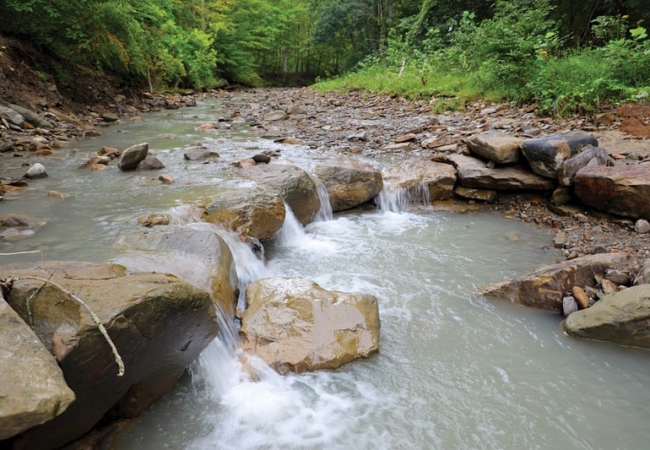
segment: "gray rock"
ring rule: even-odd
[[[267,113],[263,116],[263,120],[267,122],[277,121],[284,120],[288,118],[288,114],[285,111],[281,110],[275,110],[277,111],[272,111]]]
[[[140,143],[132,146],[126,149],[121,153],[119,161],[118,166],[121,170],[126,171],[135,170],[140,162],[144,160],[147,156],[149,148],[148,143]]]
[[[0,106],[0,118],[7,120],[11,124],[21,127],[25,121],[24,117],[13,109],[4,106]]]
[[[27,178],[34,179],[43,178],[48,176],[48,175],[45,168],[42,164],[39,163],[35,163],[29,168],[24,176]]]
[[[347,136],[347,140],[350,141],[367,141],[367,132],[365,131],[359,131],[361,132],[354,133]]]
[[[219,152],[205,150],[198,147],[194,148],[187,148],[184,154],[184,159],[190,161],[208,160],[220,158]]]
[[[569,316],[570,314],[579,310],[579,307],[577,302],[573,296],[567,296],[563,298],[562,308],[563,306],[563,313],[565,317]]]
[[[139,170],[160,170],[165,168],[165,165],[157,158],[153,156],[148,156],[143,160],[138,163],[137,168]]]
[[[647,220],[641,219],[639,219],[635,224],[635,231],[641,234],[643,234],[650,233],[650,224]]]
[[[476,155],[499,164],[514,164],[519,161],[521,153],[520,147],[523,139],[512,136],[499,132],[489,132],[473,136],[467,140],[467,144],[471,151]]]
[[[111,123],[116,122],[119,120],[119,116],[117,114],[109,112],[105,112],[107,113],[103,113],[100,115],[101,119],[108,123]]]
[[[635,279],[635,283],[636,285],[643,284],[650,284],[650,260],[647,260],[643,265],[639,271]]]
[[[390,188],[403,190],[409,193],[409,197],[417,201],[418,199],[417,191],[424,186],[425,195],[429,201],[446,200],[451,198],[453,190],[457,180],[454,168],[451,164],[447,164],[424,159],[422,160],[417,160],[411,159],[390,167],[384,171],[383,177],[385,186]]]
[[[598,143],[597,139],[591,136],[582,134],[575,135],[564,135],[552,136],[524,141],[521,146],[523,154],[528,161],[532,171],[541,176],[553,179],[557,178],[557,172],[563,162],[567,159],[579,153],[581,149],[589,145],[597,147]]]
[[[39,115],[32,111],[17,105],[10,104],[9,107],[24,117],[25,121],[38,128],[50,129],[54,128],[54,125],[48,121],[40,117]]]
[[[601,147],[594,147],[588,144],[580,153],[568,158],[561,163],[557,171],[557,175],[561,186],[567,187],[572,186],[575,175],[580,169],[587,166],[602,165],[606,165],[609,158],[607,151]]]

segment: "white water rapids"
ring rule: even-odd
[[[328,289],[369,293],[378,297],[382,327],[379,354],[336,370],[282,377],[262,367],[260,380],[247,379],[233,350],[233,330],[206,349],[177,387],[106,445],[112,450],[210,449],[642,449],[650,444],[650,353],[571,339],[560,328],[560,317],[476,296],[478,288],[514,276],[557,258],[549,231],[492,214],[456,215],[425,211],[411,212],[396,198],[387,198],[383,210],[327,215],[303,229],[289,218],[276,242],[265,249],[268,262],[265,266],[239,241],[224,233],[234,255],[240,280],[245,284],[260,277],[281,275],[309,277]],[[51,222],[30,239],[1,243],[3,253],[40,249],[43,258],[105,261],[121,257],[114,244],[122,234],[140,230],[135,219],[150,212],[172,212],[180,224],[191,214],[179,207],[239,183],[223,177],[214,165],[183,161],[182,148],[199,139],[225,161],[242,159],[267,148],[282,148],[281,161],[311,167],[321,158],[334,156],[260,140],[246,130],[245,124],[233,123],[233,131],[200,132],[195,127],[225,113],[213,102],[195,108],[147,115],[145,123],[117,125],[107,129],[103,138],[76,142],[65,157],[42,160],[51,177],[33,182],[20,200],[1,203],[2,211],[31,214]],[[104,144],[120,148],[146,140],[177,181],[175,186],[160,186],[151,173],[93,172],[75,169]],[[2,259],[2,264],[42,258],[38,254]],[[47,190],[56,190],[70,196],[65,200],[46,197]],[[242,104],[255,101],[242,94]],[[16,163],[15,176],[25,171]]]

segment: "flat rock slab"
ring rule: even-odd
[[[30,428],[50,420],[62,413],[75,399],[74,393],[66,384],[62,372],[54,358],[32,330],[4,300],[0,294],[0,441],[9,438]]]
[[[243,347],[246,351],[259,357],[280,373],[312,371],[322,369],[334,369],[361,357],[366,357],[379,350],[379,316],[377,298],[371,295],[346,293],[325,290],[313,281],[300,278],[282,278],[278,277],[259,280],[250,284],[246,293],[248,308],[242,316],[242,326],[240,332]]]
[[[489,132],[472,136],[467,141],[467,145],[474,154],[482,158],[493,161],[497,164],[515,164],[519,162],[521,154],[521,146],[523,139],[499,132]]]
[[[553,179],[557,178],[557,171],[563,161],[575,155],[588,145],[598,148],[598,142],[596,138],[592,136],[584,134],[577,134],[573,135],[567,135],[549,136],[537,139],[525,140],[522,144],[521,148],[523,154],[528,161],[532,171],[541,176]]]
[[[429,201],[445,200],[450,199],[457,179],[455,170],[453,166],[449,164],[423,159],[418,160],[408,160],[388,168],[384,173],[384,183],[394,189],[401,189],[412,193],[418,190],[421,186],[425,186],[428,191],[428,197]]]
[[[604,297],[589,308],[572,314],[564,321],[563,326],[565,330],[569,335],[579,338],[616,343],[620,345],[650,349],[650,285],[645,284],[633,287]]]
[[[629,259],[625,253],[609,253],[586,256],[539,267],[529,274],[496,284],[484,289],[481,293],[488,297],[507,300],[513,303],[559,313],[563,312],[563,298],[565,292],[570,292],[574,286],[584,287],[589,286],[593,288],[596,284],[595,275],[603,276],[607,269],[618,269],[626,270]]]
[[[603,166],[587,166],[578,171],[574,180],[574,191],[577,197],[585,204],[595,209],[626,217],[630,217],[638,219],[650,219],[650,164],[644,164],[607,167]]]
[[[487,167],[484,161],[471,157],[460,154],[454,154],[444,157],[456,167],[460,185],[469,188],[503,191],[520,190],[529,190],[542,191],[554,189],[554,181],[534,174],[520,166],[508,166],[491,169]]]
[[[332,211],[337,212],[354,208],[363,204],[374,198],[383,189],[383,181],[382,174],[370,164],[361,162],[352,158],[340,157],[316,166],[313,173],[322,181],[328,193]]]

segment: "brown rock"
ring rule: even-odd
[[[512,136],[499,132],[489,132],[473,136],[467,140],[467,144],[471,151],[476,155],[499,164],[515,164],[519,161],[521,154],[520,148],[523,139]]]
[[[444,200],[451,198],[456,181],[456,176],[454,168],[451,165],[422,159],[423,160],[408,160],[386,169],[384,173],[384,183],[394,189],[398,189],[406,191],[414,195],[419,188],[425,185],[429,201]],[[411,197],[417,198],[417,196],[411,195]]]
[[[383,187],[383,181],[381,173],[368,163],[364,163],[352,158],[341,157],[316,166],[313,173],[322,181],[328,193],[332,211],[336,212],[351,209],[369,201],[379,193]]]
[[[416,134],[410,133],[405,135],[399,136],[395,139],[395,143],[402,143],[406,142],[413,141],[417,138]]]
[[[175,183],[175,180],[171,175],[167,174],[163,174],[158,177],[159,182],[160,181],[166,185],[170,185]]]
[[[454,194],[458,196],[466,199],[475,200],[491,203],[495,202],[497,198],[497,191],[493,190],[480,189],[472,188],[467,188],[463,186],[457,186],[454,190]]]
[[[580,307],[580,309],[585,309],[589,307],[589,304],[590,300],[585,291],[585,290],[578,286],[573,286],[572,291],[573,296],[577,302]]]

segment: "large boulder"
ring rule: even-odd
[[[452,165],[423,159],[421,160],[408,160],[388,168],[384,174],[384,181],[386,185],[390,185],[392,189],[398,189],[413,193],[418,190],[420,186],[427,186],[429,201],[444,200],[451,198],[456,181],[456,172]]]
[[[74,400],[74,394],[66,384],[58,364],[31,329],[5,301],[0,294],[0,368],[0,442],[30,428],[48,421],[62,413]]]
[[[0,266],[0,278],[18,277],[7,300],[23,319],[33,324],[32,328],[43,344],[57,359],[69,386],[77,398],[63,413],[45,424],[32,428],[16,438],[16,449],[54,449],[80,436],[89,430],[110,410],[112,417],[135,417],[172,387],[188,366],[219,332],[216,311],[208,293],[198,289],[172,275],[156,273],[128,274],[123,266],[72,262],[46,262],[35,265]],[[68,294],[73,292],[92,309],[111,337],[124,363],[124,376],[118,376],[118,367],[111,350],[88,311]],[[41,281],[28,278],[37,277],[57,283],[68,293]]]
[[[452,154],[444,157],[456,167],[460,185],[469,188],[503,191],[522,190],[528,190],[543,191],[553,189],[554,185],[553,181],[530,172],[519,166],[508,166],[496,168],[490,168],[481,160],[461,154]]]
[[[279,194],[292,210],[299,222],[304,225],[310,222],[318,212],[321,206],[316,183],[307,172],[293,165],[271,164],[267,165],[257,165],[244,168],[236,173],[241,176],[257,183],[262,186],[266,187]]]
[[[640,285],[606,296],[589,308],[572,314],[564,321],[563,326],[568,334],[575,337],[594,340],[611,342],[622,345],[650,349],[650,285]]]
[[[523,154],[528,161],[532,171],[541,176],[554,179],[557,177],[557,171],[564,160],[580,152],[582,148],[590,145],[594,147],[598,147],[598,142],[596,138],[592,136],[583,134],[576,134],[574,135],[567,135],[549,136],[537,139],[524,140],[521,147]]]
[[[474,154],[488,160],[493,161],[497,164],[515,164],[519,161],[521,154],[520,149],[523,139],[500,132],[487,132],[470,137],[467,141],[467,145]]]
[[[136,170],[138,164],[142,161],[147,157],[149,148],[148,143],[140,143],[127,148],[121,153],[120,158],[118,162],[118,168],[124,171]]]
[[[314,173],[323,183],[328,193],[332,211],[336,212],[351,209],[371,200],[383,189],[383,181],[381,173],[371,165],[352,158],[341,157],[315,166]]]
[[[646,164],[607,167],[603,166],[591,166],[585,167],[578,171],[574,180],[574,190],[577,197],[585,204],[595,209],[626,217],[650,220],[650,165]]]
[[[10,123],[16,126],[21,127],[25,121],[24,117],[19,113],[13,109],[5,106],[0,106],[0,119],[5,119]]]
[[[210,293],[215,304],[230,318],[234,320],[236,307],[238,282],[233,257],[228,246],[213,225],[205,223],[194,223],[181,226],[155,227],[155,229],[122,236],[118,242],[118,247],[125,249],[125,254],[114,261],[134,271],[170,273],[200,289]]]
[[[601,147],[595,147],[588,145],[579,153],[563,161],[559,167],[557,173],[560,185],[567,187],[572,186],[575,175],[579,170],[586,166],[603,165],[607,164],[609,157],[607,150]]]
[[[206,211],[204,218],[205,222],[217,223],[240,234],[244,237],[252,237],[262,241],[274,239],[284,222],[286,212],[283,201],[279,194],[267,191],[261,188],[234,188],[226,191],[213,198],[205,205]]]
[[[20,114],[25,120],[27,122],[35,127],[39,128],[50,129],[54,128],[54,125],[48,121],[42,118],[36,113],[26,108],[21,107],[17,105],[11,104],[8,106],[13,110]]]
[[[606,269],[622,269],[627,270],[629,259],[625,253],[610,253],[591,255],[577,258],[539,267],[530,274],[522,276],[496,284],[484,289],[481,293],[488,297],[507,300],[513,303],[560,313],[563,309],[563,298],[565,293],[571,291],[574,286],[585,287],[596,287],[595,275],[604,276]]]
[[[379,350],[379,330],[380,326],[377,299],[371,295],[327,291],[312,281],[300,278],[266,278],[249,284],[246,294],[248,309],[243,313],[240,333],[243,349],[259,357],[280,373],[312,371],[322,369],[334,369],[361,357],[366,357]]]

